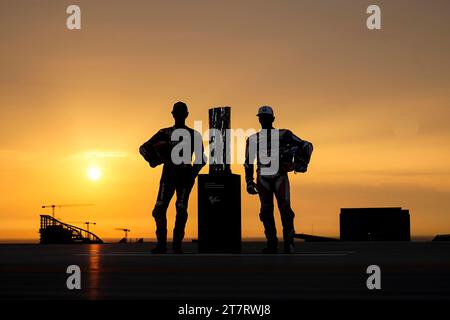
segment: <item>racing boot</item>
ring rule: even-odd
[[[267,243],[266,247],[262,249],[262,253],[265,254],[274,254],[278,252],[278,239],[274,238],[275,239],[268,240]]]
[[[158,242],[156,246],[152,249],[151,248],[151,253],[154,254],[165,254],[167,252],[167,248],[166,243]]]

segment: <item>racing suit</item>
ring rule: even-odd
[[[274,215],[274,204],[273,195],[276,198],[281,217],[285,247],[293,244],[295,232],[294,227],[294,213],[291,207],[290,200],[290,188],[288,176],[288,172],[280,159],[283,155],[283,149],[297,146],[301,148],[305,147],[310,143],[299,138],[290,131],[283,129],[272,129],[266,130],[265,139],[262,138],[261,131],[252,135],[247,139],[246,146],[245,173],[247,185],[254,183],[254,161],[256,158],[257,166],[257,178],[256,185],[261,205],[259,217],[264,227],[265,234],[269,247],[277,247],[278,241]],[[262,168],[270,166],[272,163],[264,163],[260,161],[260,147],[267,148],[266,154],[270,156],[272,151],[271,146],[273,142],[270,138],[270,132],[277,130],[279,140],[277,154],[278,152],[278,170],[269,174],[262,173]],[[256,141],[258,148],[249,148],[249,141]]]
[[[189,163],[174,164],[171,159],[170,155],[174,147],[178,144],[183,142],[183,140],[175,141],[171,141],[174,130],[181,129],[174,126],[160,130],[146,143],[161,142],[169,143],[168,154],[165,158],[156,201],[152,214],[156,223],[156,233],[158,245],[162,246],[166,246],[167,240],[167,220],[166,215],[169,204],[176,191],[176,217],[173,232],[173,242],[174,246],[180,246],[184,236],[184,231],[188,216],[187,210],[188,206],[189,196],[197,176],[201,169],[206,163],[201,135],[196,131],[188,127],[180,128],[188,131],[190,138],[190,148]],[[192,156],[195,152],[195,163],[191,164]],[[195,147],[195,143],[200,143],[201,147]]]

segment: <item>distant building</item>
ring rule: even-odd
[[[342,208],[340,214],[340,241],[410,241],[410,219],[409,210],[398,207],[382,207],[380,208]]]
[[[78,227],[67,224],[56,219],[51,216],[47,215],[40,215],[40,227],[39,231],[40,235],[40,244],[72,244],[76,243],[99,244],[104,242],[97,236],[91,232]]]

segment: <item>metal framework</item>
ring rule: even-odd
[[[40,215],[40,225],[41,243],[104,243],[98,236],[91,232],[87,230],[74,226],[68,224],[60,221],[56,219],[49,215]]]

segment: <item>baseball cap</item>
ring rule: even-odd
[[[268,106],[261,106],[258,111],[257,117],[258,116],[264,114],[272,115],[273,117],[274,113],[272,107]]]

